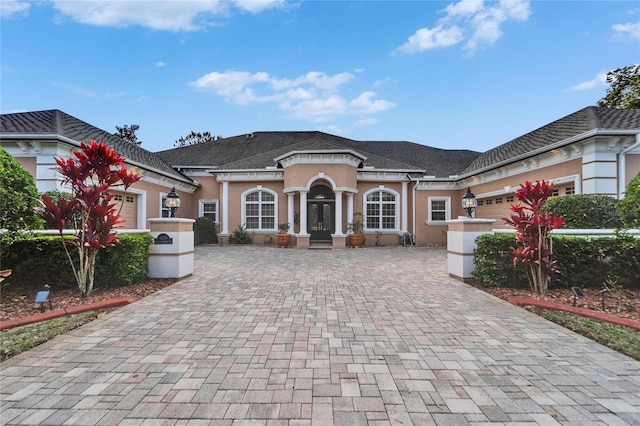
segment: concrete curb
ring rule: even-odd
[[[12,319],[0,322],[0,331],[3,331],[12,328],[52,319],[60,317],[84,312],[111,308],[126,305],[135,301],[137,299],[130,297],[123,297],[89,304],[74,306],[33,315],[26,317]]]
[[[640,321],[617,317],[604,312],[559,304],[547,301],[525,298],[512,298],[507,301],[513,304],[521,306],[535,306],[540,308],[567,312],[577,314],[585,317],[592,318],[615,324],[625,326],[640,331]]]

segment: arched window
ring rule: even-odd
[[[262,188],[257,190],[252,190],[243,194],[243,222],[246,226],[246,229],[261,230],[276,230],[276,204],[277,198],[276,193]]]
[[[398,230],[398,194],[387,190],[376,189],[372,191],[365,193],[365,202],[366,230]]]

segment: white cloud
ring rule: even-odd
[[[28,2],[24,1],[12,0],[2,0],[0,3],[0,14],[1,18],[6,19],[27,16],[29,10],[31,6]]]
[[[315,122],[325,122],[340,116],[353,115],[365,115],[378,113],[394,107],[394,103],[376,98],[375,92],[365,91],[351,100],[340,94],[340,89],[355,77],[347,72],[329,75],[322,72],[312,71],[292,79],[274,77],[264,72],[253,73],[229,70],[224,72],[211,72],[190,83],[191,86],[198,90],[211,92],[222,97],[228,102],[240,105],[247,105],[265,103],[272,103],[285,113],[288,118],[299,119]]]
[[[85,97],[97,99],[112,99],[124,96],[126,92],[106,92],[100,93],[92,91],[83,87],[69,84],[59,83],[55,83],[54,86],[69,89],[81,97]]]
[[[492,45],[503,36],[501,26],[508,21],[525,22],[529,17],[531,12],[529,0],[501,0],[496,3],[485,4],[483,0],[464,0],[448,5],[444,10],[445,16],[439,19],[433,28],[426,27],[419,29],[402,45],[395,50],[393,54],[409,54],[422,52],[428,50],[456,45],[466,40],[464,48],[470,55],[477,50]]]
[[[220,0],[174,1],[141,0],[115,1],[111,0],[81,1],[54,0],[53,5],[63,17],[69,17],[75,21],[85,24],[100,26],[123,27],[136,25],[156,30],[176,31],[195,31],[215,25],[214,17],[229,15],[230,10],[234,7],[243,11],[257,13],[267,9],[283,7],[286,3],[282,0],[236,0],[232,1]]]
[[[640,38],[640,21],[635,23],[620,24],[616,24],[612,26],[613,30],[619,35],[636,39]]]
[[[571,87],[569,90],[574,91],[580,91],[589,90],[607,85],[606,79],[607,75],[606,71],[598,73],[593,79],[581,83]]]
[[[156,61],[158,62],[154,63],[154,66],[159,68],[164,67],[168,65],[168,63],[163,61]]]

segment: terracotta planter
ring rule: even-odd
[[[365,242],[365,235],[363,234],[350,234],[349,237],[349,246],[352,247],[363,247]]]
[[[291,234],[276,234],[276,241],[277,247],[289,247],[291,239]]]

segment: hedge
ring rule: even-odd
[[[552,277],[550,288],[558,287],[567,288],[574,286],[581,287],[601,287],[607,278],[611,276],[621,278],[620,283],[640,285],[640,239],[624,234],[619,234],[613,237],[598,237],[592,238],[561,235],[554,235],[552,239],[553,249],[560,272]],[[472,274],[472,279],[482,285],[504,287],[528,288],[529,284],[522,265],[514,266],[509,249],[515,245],[515,234],[485,234],[476,239],[477,247],[474,252],[475,269]]]
[[[610,196],[593,194],[576,194],[549,198],[545,204],[541,207],[541,212],[546,213],[551,213],[562,217],[564,221],[563,228],[568,229],[612,229],[622,227],[621,215],[616,208],[616,199]]]
[[[3,269],[12,269],[12,275],[4,282],[26,285],[42,286],[47,284],[54,288],[77,288],[71,267],[61,244],[59,236],[45,236],[30,234],[18,237],[7,234],[1,240],[0,264]],[[120,244],[100,250],[96,261],[95,282],[95,288],[119,286],[140,283],[148,279],[148,250],[153,240],[149,234],[122,234],[118,236]],[[77,262],[77,251],[74,247],[70,247],[70,253]]]

